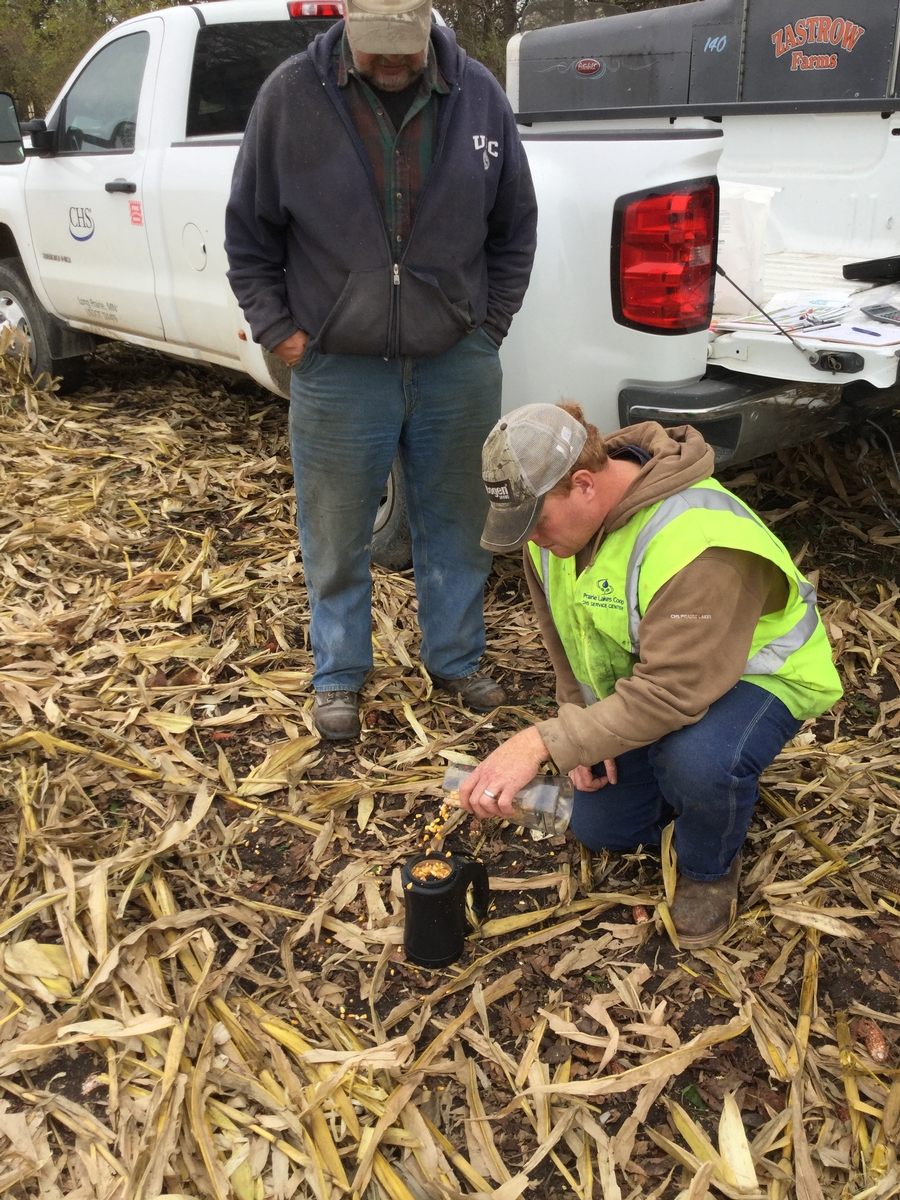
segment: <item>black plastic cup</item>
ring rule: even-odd
[[[407,960],[417,965],[434,969],[453,964],[462,954],[469,927],[466,916],[466,895],[469,887],[473,887],[473,908],[480,921],[486,916],[490,904],[488,875],[484,864],[468,855],[426,851],[410,858],[402,869],[401,876],[405,906],[404,949]],[[417,878],[415,871],[418,866],[420,875],[429,870],[434,873],[429,877]],[[446,867],[450,871],[440,877]],[[427,869],[419,864],[429,864]]]

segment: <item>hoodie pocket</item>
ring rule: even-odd
[[[340,295],[312,343],[312,348],[327,354],[364,355],[386,356],[389,352],[388,342],[391,304],[392,267],[387,266],[370,270],[351,273]]]
[[[433,275],[421,269],[401,266],[400,298],[399,354],[417,357],[434,357],[446,351],[475,329],[477,322],[475,311],[469,300],[454,302],[447,297]]]

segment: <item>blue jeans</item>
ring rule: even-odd
[[[713,881],[727,874],[747,835],[754,806],[759,796],[759,776],[802,725],[776,696],[753,684],[742,680],[711,706],[701,721],[671,733],[650,745],[617,756],[618,782],[591,793],[576,790],[571,827],[579,842],[592,849],[622,850],[660,844],[662,829],[674,818],[674,840],[680,873],[697,881]],[[596,777],[606,775],[602,763],[593,769]]]
[[[404,474],[422,642],[421,658],[430,673],[449,679],[461,678],[475,671],[486,646],[482,599],[493,556],[479,546],[489,502],[481,479],[481,448],[488,433],[499,418],[502,376],[497,345],[481,328],[438,357],[389,360],[367,356],[327,355],[308,349],[291,375],[290,434],[302,558],[311,611],[310,640],[315,662],[314,687],[317,691],[360,690],[373,661],[370,558],[373,527],[383,489],[398,451]]]

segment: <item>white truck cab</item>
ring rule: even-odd
[[[505,411],[531,401],[577,400],[602,431],[644,419],[697,425],[725,463],[803,441],[900,401],[895,348],[821,342],[812,331],[791,340],[773,328],[722,328],[729,295],[715,286],[720,263],[759,305],[785,290],[869,287],[843,277],[853,261],[876,259],[900,285],[900,102],[896,87],[898,0],[857,0],[826,20],[804,0],[700,0],[696,3],[524,33],[509,43],[507,87],[534,175],[539,207],[538,249],[531,286],[502,350]],[[23,124],[24,150],[10,97],[0,97],[0,317],[27,335],[34,367],[74,387],[97,337],[118,339],[241,371],[286,397],[290,371],[254,342],[226,279],[224,216],[235,158],[257,90],[271,71],[342,16],[341,0],[221,0],[157,10],[114,26],[82,59],[44,119]],[[392,542],[401,489],[388,487],[379,524]]]

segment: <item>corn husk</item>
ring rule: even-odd
[[[900,758],[900,591],[876,564],[900,539],[836,445],[805,447],[744,474],[738,493],[763,507],[775,530],[816,509],[872,567],[864,583],[814,546],[822,613],[849,696],[830,718],[807,726],[770,766],[747,845],[741,915],[719,947],[680,954],[670,910],[678,880],[670,826],[660,862],[642,851],[624,861],[454,815],[435,829],[445,762],[475,763],[501,739],[552,712],[552,678],[517,562],[498,558],[487,592],[488,664],[524,696],[502,712],[473,719],[421,669],[412,578],[374,572],[373,672],[363,692],[363,740],[340,749],[320,744],[312,720],[307,598],[296,540],[284,407],[217,376],[118,345],[99,351],[91,390],[67,399],[33,386],[6,326],[0,329],[0,780],[5,801],[0,878],[0,1191],[15,1200],[34,1197],[305,1199],[429,1200],[570,1192],[583,1200],[718,1195],[747,1199],[888,1198],[900,1189],[896,1149],[900,1120],[891,953],[900,925],[900,873],[893,851]],[[404,964],[399,865],[426,845],[475,851],[488,863],[494,907],[455,966],[432,976]],[[823,1003],[833,948],[853,958],[862,989],[841,1006]],[[900,496],[891,458],[872,448],[867,459],[887,498]],[[747,1079],[727,1079],[731,1061],[752,1064]]]

